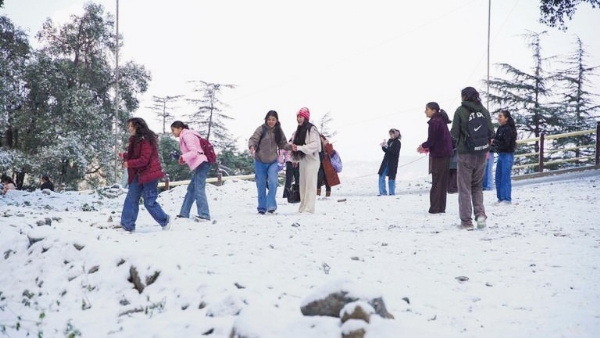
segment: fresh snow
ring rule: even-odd
[[[130,234],[117,229],[125,195],[118,189],[63,193],[11,191],[0,200],[0,332],[8,337],[42,336],[123,337],[229,337],[233,327],[241,337],[338,337],[350,328],[364,327],[369,338],[418,337],[597,337],[600,330],[600,209],[598,199],[600,172],[594,171],[513,182],[513,205],[495,205],[495,191],[484,192],[489,227],[481,231],[459,230],[457,195],[449,195],[446,215],[428,215],[430,179],[425,158],[412,163],[406,158],[399,169],[396,196],[377,197],[377,162],[346,162],[340,186],[334,187],[332,197],[318,199],[315,215],[296,214],[297,206],[278,197],[279,210],[274,216],[256,214],[256,188],[253,182],[232,180],[221,186],[206,185],[213,222],[198,223],[180,219],[174,220],[171,231],[162,231],[142,206],[135,233]],[[382,297],[394,320],[372,316],[369,324],[350,322],[343,326],[337,317],[303,317],[300,306],[342,289],[358,296]],[[169,215],[177,215],[187,187],[182,186],[160,194],[159,201]],[[140,294],[129,280],[134,269],[145,287]]]

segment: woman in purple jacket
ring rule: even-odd
[[[429,213],[434,214],[445,213],[449,178],[449,165],[453,152],[453,148],[451,136],[447,125],[451,122],[446,112],[435,102],[430,102],[426,104],[425,114],[429,118],[428,137],[427,141],[421,144],[416,150],[420,153],[429,153],[429,171],[432,175],[432,186],[430,192],[430,204]]]

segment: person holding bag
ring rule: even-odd
[[[331,197],[331,187],[340,184],[339,176],[333,166],[331,161],[331,157],[335,152],[332,145],[325,136],[321,134],[320,136],[323,149],[322,152],[323,153],[321,163],[318,174],[317,191],[317,196],[321,196],[321,186],[325,185],[326,189],[326,197]]]

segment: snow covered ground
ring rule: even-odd
[[[142,207],[134,235],[117,230],[124,195],[108,198],[120,190],[80,193],[10,192],[0,200],[0,333],[10,337],[38,336],[49,337],[229,337],[234,326],[240,337],[342,337],[340,318],[303,316],[299,307],[321,290],[349,285],[362,294],[380,294],[394,319],[373,318],[366,327],[367,337],[597,337],[600,331],[600,172],[515,182],[512,205],[495,205],[495,191],[484,192],[489,227],[481,231],[459,231],[457,195],[449,195],[447,214],[428,215],[429,177],[426,173],[426,160],[403,161],[399,170],[397,196],[377,197],[377,163],[345,163],[341,186],[334,187],[332,197],[318,200],[316,215],[296,214],[297,207],[278,198],[279,208],[276,215],[256,214],[256,187],[251,181],[229,181],[221,187],[209,185],[207,189],[213,222],[209,223],[175,220],[172,231],[163,232]],[[184,186],[160,194],[159,201],[172,216],[177,214],[185,192]]]

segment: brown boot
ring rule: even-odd
[[[331,191],[326,191],[326,197],[330,197],[331,195]]]
[[[321,195],[321,189],[319,188],[317,188],[317,194],[316,192],[317,196],[319,196]]]

